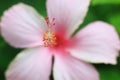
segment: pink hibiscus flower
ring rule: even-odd
[[[94,67],[90,64],[87,62],[93,63],[97,63],[116,64],[116,59],[118,55],[119,47],[119,39],[117,34],[113,26],[101,21],[94,22],[88,25],[77,33],[74,37],[71,36],[73,33],[83,21],[84,18],[89,6],[90,0],[47,0],[47,10],[49,19],[45,19],[35,11],[35,9],[30,6],[27,5],[22,3],[15,5],[4,13],[1,23],[0,22],[1,27],[2,35],[7,42],[12,46],[18,48],[27,48],[18,54],[18,55],[12,62],[8,68],[6,72],[6,79],[9,80],[49,80],[52,71],[53,69],[53,72],[54,80],[99,80],[99,76],[98,73]],[[44,47],[42,46],[40,45],[44,45]]]

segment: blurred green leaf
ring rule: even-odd
[[[100,80],[120,80],[120,71],[117,67],[116,65],[111,66],[113,65],[97,65],[97,68],[100,74]],[[98,68],[98,66],[99,66],[99,67]]]
[[[92,5],[96,5],[103,4],[120,4],[120,0],[92,0]]]
[[[108,21],[115,26],[116,29],[119,34],[120,34],[120,14],[113,14],[115,15],[112,14],[108,16]]]

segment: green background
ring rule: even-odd
[[[120,35],[120,0],[92,0],[91,3],[89,10],[84,22],[80,27],[81,28],[85,27],[83,26],[89,23],[97,20],[101,20],[109,23],[115,26],[116,29],[119,35]],[[0,37],[0,80],[5,80],[4,75],[4,73],[7,67],[10,62],[17,54],[17,53],[21,51],[20,49],[16,49],[10,46],[5,42],[1,36]],[[13,5],[20,2],[23,2],[27,4],[31,5],[38,10],[38,12],[42,14],[45,18],[46,16],[46,9],[45,4],[46,0],[0,0],[0,17],[1,17],[4,11]],[[99,72],[100,74],[100,80],[120,80],[120,57],[118,57],[118,64],[116,65],[111,65],[97,64],[93,64]]]

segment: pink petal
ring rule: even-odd
[[[62,30],[64,29],[66,30],[67,28],[67,33],[70,37],[70,33],[71,35],[77,27],[78,29],[78,25],[80,25],[82,23],[88,9],[88,8],[90,1],[91,0],[47,0],[47,9],[48,15],[50,19],[55,18],[56,20],[56,27],[55,29],[64,31]]]
[[[18,55],[13,62],[12,62],[7,70],[6,75],[6,80],[49,80],[49,78],[51,71],[51,64],[52,64],[51,60],[52,56],[48,51],[46,48],[31,48],[33,49],[28,49],[23,51],[19,54]]]
[[[55,56],[55,61],[53,71],[54,69],[54,76],[55,80],[99,80],[99,76],[98,73],[95,68],[91,65],[75,58],[69,55],[63,56],[57,56],[59,55]]]
[[[20,48],[32,47],[40,45],[43,43],[42,40],[43,32],[46,28],[47,25],[46,24],[44,20],[35,10],[35,9],[30,6],[26,5],[22,3],[18,3],[20,4],[15,5],[11,8],[9,10],[5,11],[4,15],[2,16],[2,20],[0,24],[1,26],[2,35],[9,44],[15,47]]]
[[[96,63],[104,63],[108,64],[108,63],[112,64],[116,64],[116,59],[118,55],[119,47],[119,43],[120,43],[117,33],[112,25],[106,24],[108,23],[97,21],[99,22],[95,22],[90,24],[79,32],[75,37],[74,39],[77,40],[73,42],[76,42],[76,47],[75,45],[74,49],[70,49],[70,52],[76,57],[81,59],[85,61]]]

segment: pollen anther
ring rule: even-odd
[[[55,33],[50,29],[48,29],[48,30],[44,32],[43,40],[44,42],[44,46],[47,47],[53,47],[57,45]]]

